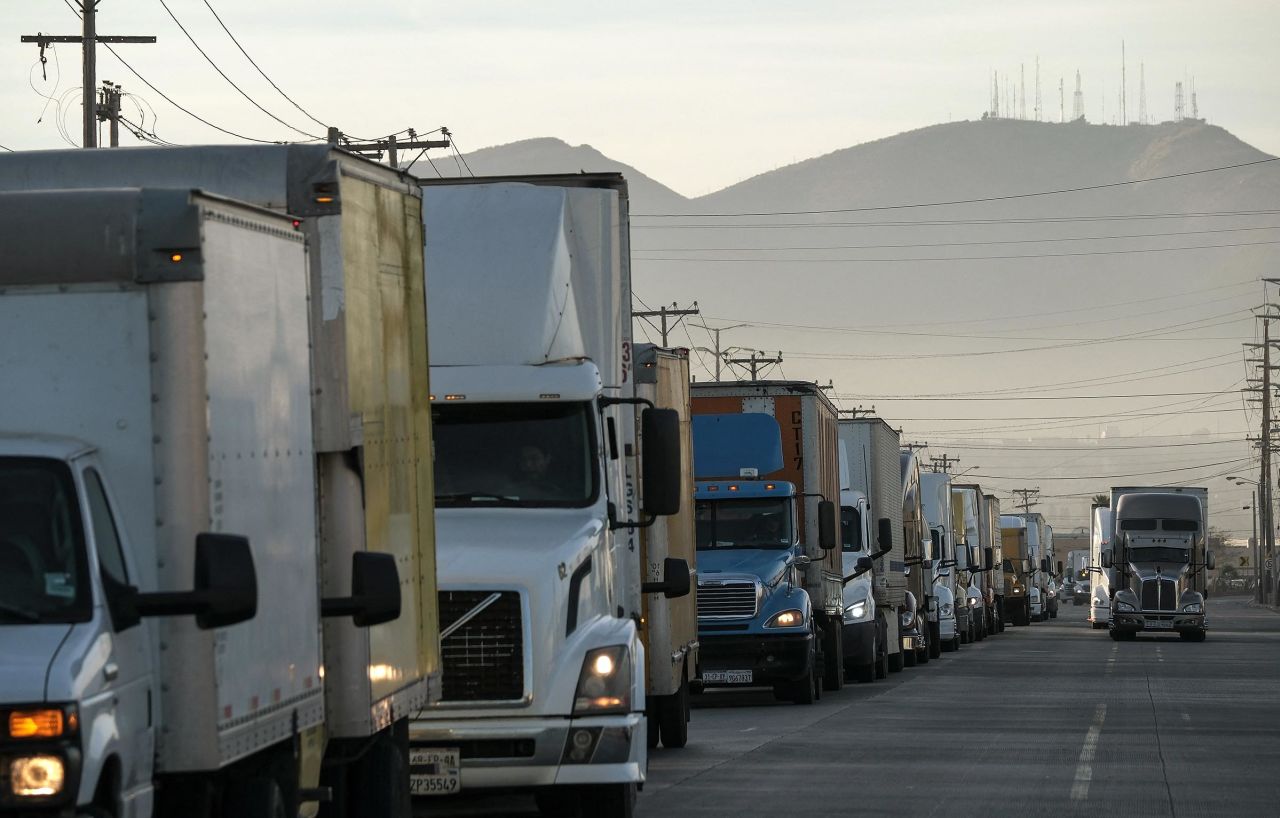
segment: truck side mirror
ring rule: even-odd
[[[1216,562],[1214,554],[1212,551],[1207,551],[1205,560],[1206,566],[1209,570],[1216,570]]]
[[[1103,569],[1108,569],[1112,568],[1112,557],[1110,551],[1105,551],[1101,553],[1101,561]]]
[[[893,526],[891,518],[879,518],[877,522],[877,543],[881,553],[887,553],[892,550],[893,540]]]
[[[1063,573],[1063,562],[1058,560],[1057,565],[1057,572],[1060,577]]]
[[[643,510],[652,516],[666,516],[678,513],[681,505],[682,468],[680,422],[678,411],[671,409],[646,408],[641,415],[641,433],[643,442],[642,463]]]
[[[835,503],[828,500],[820,500],[818,504],[818,536],[820,548],[824,550],[832,550],[838,545],[838,517]]]
[[[236,624],[253,618],[256,614],[257,591],[256,574],[248,539],[244,536],[216,533],[201,533],[196,536],[194,590],[186,592],[135,593],[130,601],[133,610],[141,617],[186,615],[196,615],[197,627],[207,630]]]
[[[394,556],[386,553],[362,551],[352,554],[352,595],[348,597],[334,597],[321,599],[321,616],[326,617],[352,616],[355,627],[368,627],[397,619],[401,612],[401,597],[398,571]]]
[[[1050,574],[1051,570],[1048,558],[1041,558],[1040,565],[1040,571]]]
[[[664,580],[660,582],[650,582],[642,583],[642,593],[662,593],[668,599],[682,597],[688,595],[691,589],[691,572],[685,559],[668,557],[664,559]]]
[[[931,529],[930,533],[931,545],[931,553],[941,560],[942,557],[942,539],[941,532],[936,529]]]
[[[926,571],[930,571],[934,568],[935,561],[931,559],[926,559],[922,561],[922,568]]]
[[[967,563],[966,570],[975,571],[981,570],[980,546],[975,545],[967,547]]]
[[[992,570],[994,563],[994,549],[989,546],[983,548],[983,570],[988,571]]]
[[[868,556],[862,556],[857,559],[854,567],[854,571],[851,575],[844,577],[843,581],[844,585],[860,576],[873,570],[874,568],[874,562],[872,558]]]

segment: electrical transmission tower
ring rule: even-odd
[[[653,317],[660,317],[660,334],[663,347],[668,347],[668,337],[670,329],[675,326],[668,327],[668,317],[677,319],[676,323],[685,316],[696,315],[700,314],[696,300],[691,308],[680,309],[675,302],[669,307],[664,306],[657,310],[639,311],[632,312],[633,318],[641,319]]]
[[[100,119],[106,119],[108,113],[99,109],[96,70],[96,44],[101,43],[156,43],[156,36],[133,36],[99,35],[96,30],[96,12],[100,0],[84,0],[78,4],[83,24],[82,35],[49,35],[41,34],[21,36],[20,42],[38,44],[42,59],[45,49],[52,43],[80,43],[83,49],[82,84],[83,128],[83,148],[97,147],[97,124]]]

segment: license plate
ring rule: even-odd
[[[753,684],[753,670],[728,670],[716,671],[703,671],[703,682],[714,683],[739,684]]]
[[[421,796],[448,795],[455,794],[461,791],[460,770],[460,750],[456,748],[416,748],[410,747],[410,791],[412,795]]]
[[[1148,629],[1173,629],[1173,622],[1170,620],[1147,620],[1144,626]]]

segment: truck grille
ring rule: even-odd
[[[699,618],[749,618],[755,616],[757,609],[757,589],[754,582],[726,582],[721,584],[699,584],[697,591],[697,612]]]
[[[1172,611],[1176,609],[1177,599],[1176,583],[1172,580],[1166,579],[1152,579],[1142,581],[1141,608],[1145,611]]]
[[[465,617],[496,593],[498,598],[441,640],[443,673],[442,700],[446,702],[518,700],[524,698],[524,664],[522,620],[520,595],[513,591],[440,591],[438,598],[442,632]]]

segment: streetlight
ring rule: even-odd
[[[1266,596],[1266,582],[1264,578],[1261,545],[1258,539],[1258,524],[1260,512],[1257,506],[1257,493],[1258,481],[1236,476],[1226,478],[1228,482],[1235,484],[1248,483],[1255,487],[1252,493],[1252,506],[1246,506],[1241,510],[1250,509],[1254,512],[1250,517],[1253,524],[1253,534],[1255,569],[1257,573],[1257,586],[1255,595],[1258,603],[1264,603]]]

